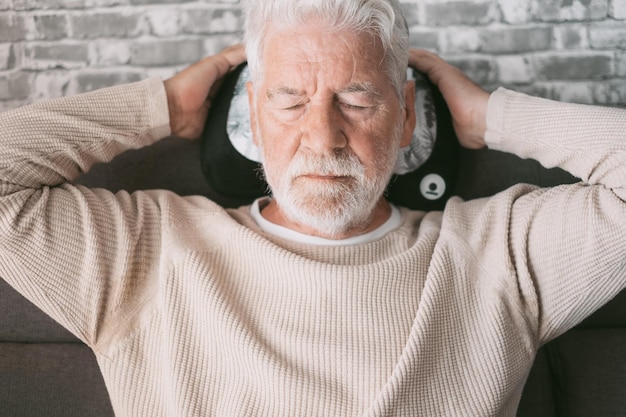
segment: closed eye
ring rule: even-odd
[[[306,104],[302,103],[298,103],[293,105],[287,106],[282,108],[282,110],[290,110],[288,111],[298,110],[302,108]]]
[[[372,107],[368,106],[364,106],[347,103],[340,103],[341,106],[349,110],[359,111],[363,111],[368,109]]]

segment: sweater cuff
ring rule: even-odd
[[[488,103],[486,121],[486,130],[484,139],[490,149],[500,149],[504,138],[503,134],[505,121],[504,120],[505,106],[515,93],[504,88],[500,87],[490,95]]]
[[[150,107],[150,115],[152,115],[149,138],[153,141],[156,141],[171,135],[171,129],[169,117],[169,111],[167,98],[163,81],[157,77],[153,77],[142,81],[145,83],[147,92],[148,103]]]

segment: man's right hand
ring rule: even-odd
[[[168,103],[172,135],[183,138],[196,139],[201,135],[212,100],[218,89],[224,76],[246,60],[244,47],[239,44],[225,49],[213,56],[209,56],[185,69],[164,82]]]

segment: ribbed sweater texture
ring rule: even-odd
[[[106,162],[125,150],[146,146],[170,134],[166,98],[161,80],[151,80],[36,104],[0,114],[0,276],[93,349],[106,382],[115,413],[118,417],[214,416],[514,416],[526,378],[538,348],[582,320],[626,287],[626,110],[550,102],[502,89],[493,93],[489,103],[486,140],[491,148],[538,160],[547,167],[558,166],[581,178],[581,183],[545,189],[522,184],[489,198],[466,201],[452,197],[444,211],[427,213],[402,209],[403,225],[377,241],[354,246],[311,246],[285,241],[262,232],[251,219],[249,207],[226,210],[202,196],[181,197],[167,191],[111,192],[67,183],[98,162]]]

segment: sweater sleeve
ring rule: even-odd
[[[98,162],[106,162],[125,150],[147,145],[169,134],[169,119],[164,88],[159,80],[151,79],[137,83],[39,103],[0,114],[0,276],[41,309],[88,344],[94,346],[123,311],[132,309],[142,302],[142,291],[147,291],[148,279],[154,272],[160,239],[158,198],[148,193],[111,193],[105,190],[92,190],[67,183]]]
[[[535,289],[537,300],[537,317],[539,342],[544,342],[557,336],[579,322],[613,297],[626,286],[626,110],[612,108],[560,103],[501,89],[492,94],[488,109],[486,141],[491,148],[513,153],[521,157],[535,159],[546,167],[561,167],[581,179],[581,183],[546,189],[527,189],[514,198],[508,220],[508,248],[515,274],[522,280],[527,279]]]

